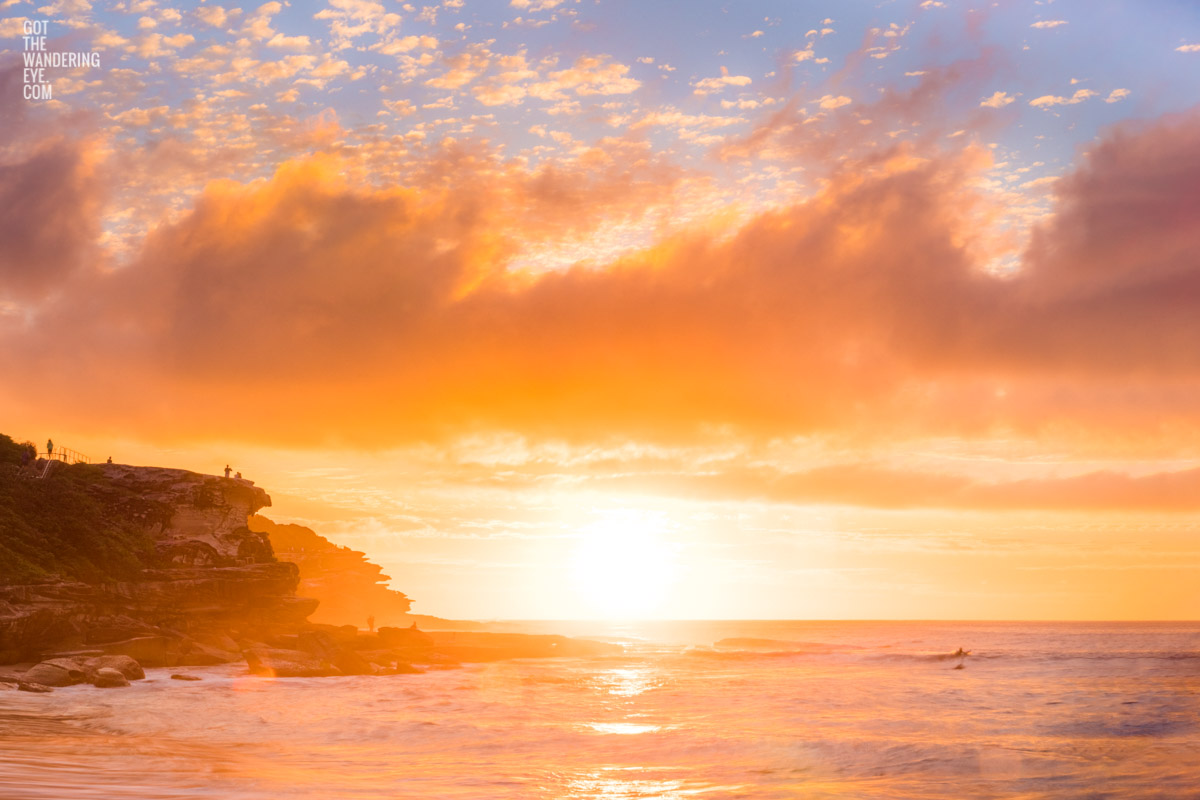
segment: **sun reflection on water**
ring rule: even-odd
[[[645,775],[647,769],[640,767],[606,767],[566,781],[566,798],[587,798],[591,800],[643,800],[649,798],[665,800],[693,797],[729,787],[717,787],[681,779],[650,777]]]
[[[597,673],[595,680],[600,689],[608,694],[621,697],[634,697],[662,685],[655,670],[648,667],[633,667],[631,668],[616,668]]]
[[[621,723],[587,723],[587,727],[597,732],[610,734],[631,735],[660,731],[663,726],[650,724],[632,723],[623,722]]]

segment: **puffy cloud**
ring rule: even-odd
[[[267,41],[267,46],[276,49],[299,50],[306,50],[311,46],[311,42],[308,36],[285,36],[281,33],[277,33]]]
[[[410,35],[393,39],[373,45],[369,48],[385,55],[393,55],[409,52],[417,48],[434,49],[438,47],[438,41],[435,37],[427,35]]]
[[[194,14],[205,23],[213,27],[220,28],[224,27],[234,14],[227,11],[224,7],[215,5],[201,5],[195,9]]]
[[[268,40],[276,34],[271,26],[272,18],[282,11],[282,4],[273,0],[259,6],[246,20],[244,27],[245,32],[259,40]]]
[[[372,33],[385,35],[400,25],[401,17],[396,13],[387,11],[383,4],[372,0],[329,0],[329,6],[314,14],[314,19],[328,21],[335,51],[353,46],[353,40],[365,34]],[[435,13],[436,7],[428,7]]]
[[[849,97],[843,96],[824,95],[819,101],[819,107],[827,110],[831,110],[851,104],[853,102]]]
[[[723,67],[721,77],[705,78],[693,84],[695,94],[702,95],[718,92],[729,86],[748,86],[752,81],[748,76],[738,75],[729,75],[728,70]]]
[[[980,174],[992,164],[979,150],[896,145],[850,153],[812,198],[748,219],[738,231],[700,226],[614,260],[535,275],[513,268],[530,243],[561,240],[643,211],[680,179],[643,145],[615,140],[567,162],[531,172],[480,147],[451,146],[418,163],[403,187],[378,187],[343,176],[340,162],[297,161],[266,181],[214,184],[183,214],[158,226],[129,266],[110,273],[82,271],[94,216],[72,216],[74,257],[52,229],[8,199],[27,255],[4,266],[23,297],[45,295],[40,275],[71,276],[60,299],[37,317],[38,353],[13,345],[12,330],[0,330],[0,367],[43,379],[70,367],[100,398],[86,413],[98,420],[136,420],[147,431],[314,441],[330,435],[380,444],[479,427],[567,437],[703,437],[706,431],[732,429],[763,437],[805,432],[869,436],[972,435],[999,431],[1109,438],[1143,434],[1200,441],[1193,400],[1200,383],[1200,280],[1200,234],[1194,223],[1200,202],[1200,117],[1192,113],[1113,131],[1055,186],[1058,209],[1038,230],[1016,274],[998,279],[983,269],[992,253],[977,246]],[[45,208],[88,210],[84,163],[59,154],[49,161],[63,196]],[[869,111],[882,122],[937,99],[927,88],[881,97]],[[819,164],[823,137],[851,136],[829,115],[830,130],[791,144],[792,157]],[[797,118],[781,111],[763,123],[775,138]]]
[[[1200,52],[1200,44],[1188,44],[1186,45],[1182,45],[1174,49],[1179,52]]]
[[[1131,94],[1130,90],[1123,88],[1119,88],[1111,91],[1109,95],[1105,99],[1105,103],[1115,103],[1127,97]]]
[[[979,105],[983,107],[1000,108],[1010,104],[1015,101],[1015,97],[1010,96],[1005,92],[1001,91],[997,91],[990,96],[982,100]]]
[[[482,73],[491,64],[492,54],[484,46],[474,45],[446,58],[445,63],[448,68],[444,73],[426,81],[426,85],[442,89],[457,89],[470,83]]]
[[[1050,107],[1058,105],[1072,105],[1080,103],[1087,99],[1097,96],[1097,92],[1087,89],[1079,89],[1070,97],[1047,95],[1041,96],[1030,101],[1029,105],[1036,107]]]
[[[1064,20],[1045,20],[1043,21],[1039,21],[1031,24],[1030,27],[1037,29],[1049,29],[1068,24],[1068,22]]]
[[[83,146],[66,142],[50,142],[21,162],[0,164],[0,239],[6,243],[0,250],[0,300],[36,299],[65,289],[64,283],[84,265],[98,257],[97,237],[99,233],[100,184],[91,165],[88,152]]]
[[[629,66],[610,61],[607,56],[580,56],[569,69],[549,72],[545,80],[527,86],[529,95],[544,100],[562,100],[567,98],[566,92],[572,90],[579,96],[629,94],[641,87],[641,82],[627,76]]]

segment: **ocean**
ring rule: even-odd
[[[589,635],[625,645],[624,654],[598,658],[507,661],[403,676],[273,680],[245,676],[244,667],[187,668],[204,680],[190,683],[169,680],[170,670],[149,670],[149,679],[126,689],[67,688],[48,695],[0,692],[0,798],[11,800],[234,798],[249,800],[363,798],[582,798],[610,800],[708,798],[1200,798],[1200,623],[769,622],[603,623],[521,623],[507,630]],[[713,644],[729,638],[764,640]]]

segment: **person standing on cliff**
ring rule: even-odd
[[[375,617],[372,613],[368,618],[369,632],[373,633],[375,629]]]
[[[47,457],[48,459],[52,457],[54,447],[52,439],[47,439]]]
[[[224,469],[224,474],[226,478],[230,477],[232,471],[228,463]]]

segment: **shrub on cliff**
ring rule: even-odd
[[[18,468],[20,448],[8,437],[0,435],[0,580],[6,583],[40,582],[55,577],[92,582],[129,579],[153,564],[155,553],[152,539],[138,522],[113,511],[110,500],[120,493],[108,484],[101,470],[87,465],[62,466],[45,479],[38,479]],[[10,446],[16,446],[16,463],[9,460]]]
[[[21,457],[24,444],[19,444],[6,435],[0,434],[0,464],[7,464],[20,465],[22,461]]]

